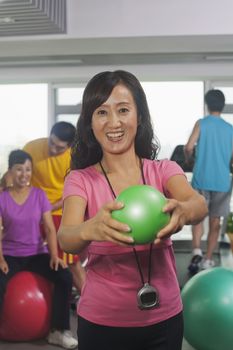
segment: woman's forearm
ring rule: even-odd
[[[2,230],[3,232],[2,221],[0,218],[0,260],[3,260],[4,259],[2,245],[2,239],[3,234]]]
[[[60,226],[59,230],[57,235],[59,243],[62,249],[63,250],[68,253],[75,254],[80,253],[90,242],[91,241],[86,239],[86,234],[88,224],[86,222],[76,226]]]
[[[58,255],[57,241],[56,232],[52,230],[47,229],[46,237],[47,239],[48,247],[50,255],[54,257]]]
[[[193,196],[188,200],[184,202],[183,203],[185,209],[186,217],[186,225],[193,225],[198,223],[203,220],[208,213],[208,209],[204,197],[198,194],[196,194]]]

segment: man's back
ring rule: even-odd
[[[194,188],[203,190],[225,192],[229,191],[230,187],[230,163],[232,155],[233,141],[233,129],[232,125],[223,120],[220,116],[210,115],[198,121],[199,123],[200,132],[196,150],[196,157],[193,174],[192,184]]]

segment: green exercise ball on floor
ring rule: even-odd
[[[231,269],[221,267],[217,267],[212,269],[203,271],[191,278],[185,285],[181,293],[184,309],[184,336],[188,343],[197,350],[233,350],[233,270]]]
[[[167,201],[163,194],[151,186],[147,185],[136,185],[129,187],[120,193],[116,200],[124,203],[124,207],[118,210],[114,210],[112,213],[113,218],[128,225],[132,229],[129,233],[134,239],[134,244],[145,244],[151,242],[155,239],[157,234],[163,227],[167,225],[170,219],[170,215],[162,211]]]

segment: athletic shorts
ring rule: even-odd
[[[204,196],[206,200],[208,206],[209,212],[209,216],[212,217],[226,217],[229,215],[230,207],[231,192],[218,192],[214,191],[198,190],[198,192]]]
[[[71,265],[79,261],[79,257],[80,256],[71,254],[63,252],[61,249],[58,243],[58,254],[59,256],[67,265]],[[61,215],[52,215],[53,221],[57,232],[59,228],[61,220]],[[43,229],[43,225],[41,225],[41,231],[43,236],[45,236],[45,233]]]

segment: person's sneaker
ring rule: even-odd
[[[204,270],[212,268],[215,266],[215,262],[212,260],[208,259],[204,259],[203,263],[202,264],[202,269]]]
[[[191,260],[190,265],[189,263],[188,269],[191,274],[195,274],[199,271],[201,262],[203,257],[200,255],[194,255]]]
[[[47,338],[47,340],[49,344],[58,345],[66,349],[73,349],[77,347],[78,343],[77,339],[76,339],[73,337],[71,332],[67,330],[63,331],[60,331],[56,330],[50,332]]]

